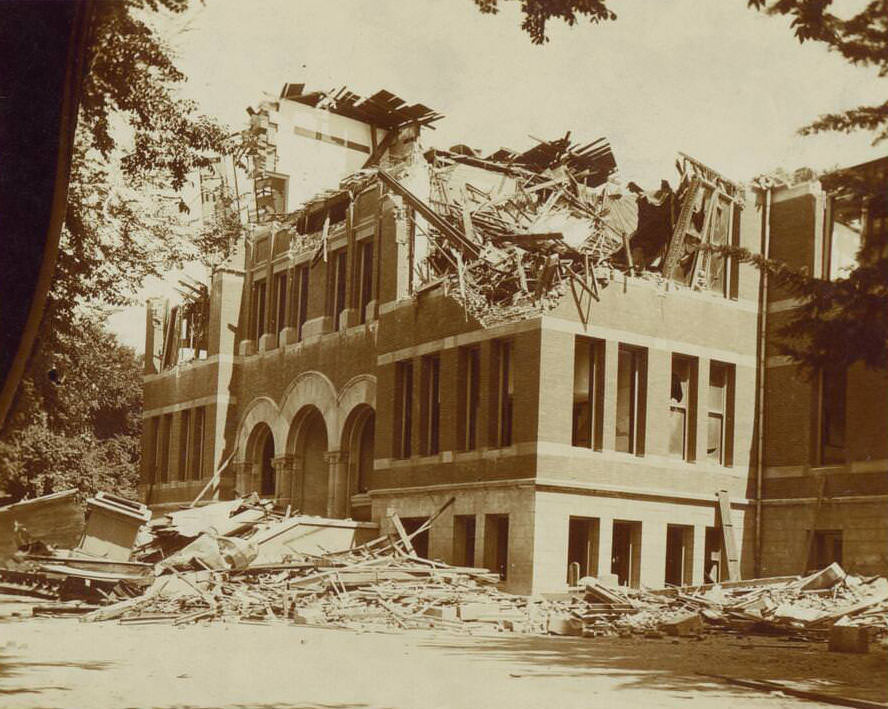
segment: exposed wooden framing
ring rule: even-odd
[[[477,245],[470,242],[452,226],[396,179],[384,170],[380,168],[379,173],[381,181],[387,186],[407,201],[427,222],[441,233],[444,237],[450,241],[455,248],[469,252],[472,256],[477,257],[480,252]]]
[[[695,175],[691,180],[686,192],[685,198],[674,229],[664,264],[663,273],[664,277],[671,278],[681,255],[687,231],[690,225],[694,207],[698,193],[701,188],[701,179]]]

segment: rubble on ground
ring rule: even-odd
[[[142,505],[104,494],[90,500],[83,539],[73,550],[25,545],[0,573],[0,593],[31,596],[49,602],[34,607],[34,615],[81,615],[84,621],[116,621],[127,624],[184,624],[209,621],[290,623],[357,630],[391,631],[421,629],[474,634],[509,632],[592,637],[620,635],[705,637],[706,633],[773,634],[823,640],[832,627],[859,629],[843,631],[859,645],[860,634],[888,634],[888,579],[849,575],[836,563],[811,575],[746,580],[654,590],[616,586],[614,577],[587,577],[563,593],[523,596],[503,592],[499,575],[482,568],[458,567],[417,556],[411,540],[428,529],[452,500],[409,536],[393,515],[394,534],[379,537],[376,524],[289,514],[255,495],[183,509],[149,520],[150,513]]]

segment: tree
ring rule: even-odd
[[[753,264],[770,275],[803,302],[794,319],[779,332],[778,349],[812,372],[831,367],[846,367],[859,361],[871,368],[888,369],[888,252],[883,235],[871,230],[862,242],[858,266],[845,277],[829,281],[790,269],[784,264],[752,254],[742,249],[720,248],[715,250]],[[844,17],[831,12],[833,0],[747,0],[748,7],[768,14],[790,17],[794,33],[799,42],[820,42],[856,66],[876,68],[879,77],[888,76],[888,0],[870,0],[855,13]],[[583,16],[596,23],[618,19],[603,0],[522,0],[523,27],[535,45],[549,41],[545,31],[548,19],[560,18],[572,26]],[[888,138],[888,106],[887,102],[873,106],[861,106],[837,113],[825,114],[798,131],[804,136],[832,130],[846,132],[862,130],[874,132],[874,145]],[[820,177],[828,192],[852,199],[872,215],[885,216],[888,212],[888,188],[883,177],[873,180],[856,171],[843,170]],[[474,0],[483,13],[497,13],[499,0]]]
[[[15,496],[36,495],[74,485],[87,494],[102,489],[133,495],[138,474],[141,396],[140,366],[132,351],[124,348],[103,328],[103,306],[128,304],[147,275],[159,275],[200,254],[201,245],[185,220],[186,207],[179,194],[191,175],[228,148],[228,130],[198,112],[196,105],[176,94],[185,77],[175,64],[171,50],[151,25],[158,13],[182,14],[189,0],[126,0],[92,3],[91,32],[70,176],[66,217],[60,241],[57,265],[35,347],[0,438],[0,487]]]
[[[73,487],[88,495],[103,490],[129,496],[135,495],[139,469],[141,422],[141,360],[132,349],[122,346],[103,327],[101,314],[79,315],[77,325],[60,336],[54,349],[38,346],[34,356],[32,372],[46,372],[44,377],[30,376],[23,382],[7,432],[0,441],[0,489],[17,498],[40,495]]]

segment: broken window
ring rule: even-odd
[[[707,527],[705,531],[704,558],[704,583],[718,583],[722,577],[722,532],[721,528],[715,527]]]
[[[460,429],[462,433],[461,440],[461,448],[466,451],[473,450],[477,447],[480,400],[480,364],[481,360],[479,347],[460,348],[460,368],[462,387],[460,395],[461,399],[461,418]]]
[[[506,580],[508,575],[509,535],[509,514],[487,514],[485,518],[484,543],[484,567],[499,574],[502,580]]]
[[[512,352],[512,343],[508,341],[500,341],[495,344],[496,360],[497,392],[497,447],[504,447],[511,446],[513,442],[513,402],[514,386]]]
[[[820,386],[820,435],[821,441],[820,464],[845,463],[846,425],[846,369],[841,369],[822,370]]]
[[[396,423],[395,440],[396,444],[395,457],[400,458],[409,458],[412,454],[412,415],[413,363],[409,359],[396,363]]]
[[[307,313],[309,289],[309,269],[308,264],[295,268],[294,275],[294,280],[291,291],[291,305],[290,326],[295,327],[297,341],[302,340],[302,329],[307,317]]]
[[[339,329],[342,312],[346,309],[347,263],[347,254],[346,249],[341,249],[333,253],[328,265],[328,285],[327,314],[333,317],[333,329]]]
[[[422,455],[436,455],[439,451],[440,388],[440,357],[436,355],[422,357],[422,391],[421,408],[422,430],[421,451]]]
[[[695,458],[696,407],[695,403],[696,395],[697,363],[696,359],[673,354],[670,390],[670,440],[669,453],[691,463]]]
[[[858,199],[832,199],[831,204],[831,217],[826,241],[824,271],[827,280],[834,280],[845,277],[858,266],[858,257],[863,244],[864,230],[864,211]]]
[[[603,428],[603,380],[604,345],[603,341],[578,336],[575,340],[574,355],[574,369],[572,431],[572,445],[600,450],[602,446]]]
[[[734,366],[713,361],[710,366],[707,422],[707,457],[710,461],[727,466],[732,465],[733,429],[733,393],[735,370]]]
[[[372,240],[368,240],[359,244],[360,254],[360,285],[359,314],[360,322],[365,323],[367,319],[366,309],[373,298],[373,269],[374,247]]]
[[[252,339],[258,341],[261,336],[265,334],[266,330],[266,322],[265,318],[267,285],[265,279],[254,281],[252,290],[251,307],[251,320],[252,324],[251,333]]]
[[[270,330],[273,333],[277,333],[285,327],[286,319],[287,279],[287,271],[283,271],[274,275],[273,284],[273,294],[274,304],[271,313],[272,320]]]
[[[453,548],[453,561],[454,565],[471,567],[475,566],[475,551],[476,519],[475,515],[454,515]]]
[[[615,449],[620,452],[632,453],[639,456],[644,454],[647,350],[620,344],[618,352],[617,392]]]

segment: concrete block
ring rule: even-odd
[[[299,624],[322,624],[326,622],[326,618],[322,610],[317,608],[296,608],[294,614],[294,623]]]
[[[548,632],[551,634],[565,636],[574,636],[581,637],[583,634],[583,625],[582,621],[567,614],[550,614],[548,621]]]
[[[498,604],[492,603],[467,603],[460,604],[458,612],[459,618],[465,621],[473,621],[478,620],[483,616],[485,617],[498,614],[500,610]]]
[[[280,333],[279,337],[281,345],[287,345],[295,343],[298,341],[298,336],[299,332],[297,328],[293,327],[286,327]]]
[[[259,339],[258,348],[260,352],[265,352],[276,348],[278,343],[277,333],[265,333]]]
[[[662,631],[671,636],[690,636],[695,635],[703,631],[703,622],[701,616],[697,613],[687,613],[660,624]]]
[[[869,632],[866,627],[835,624],[830,630],[828,649],[832,652],[857,653],[869,653]]]
[[[446,620],[457,620],[457,608],[454,606],[443,606],[439,607],[428,608],[424,611],[423,615],[433,618],[436,618]]]

